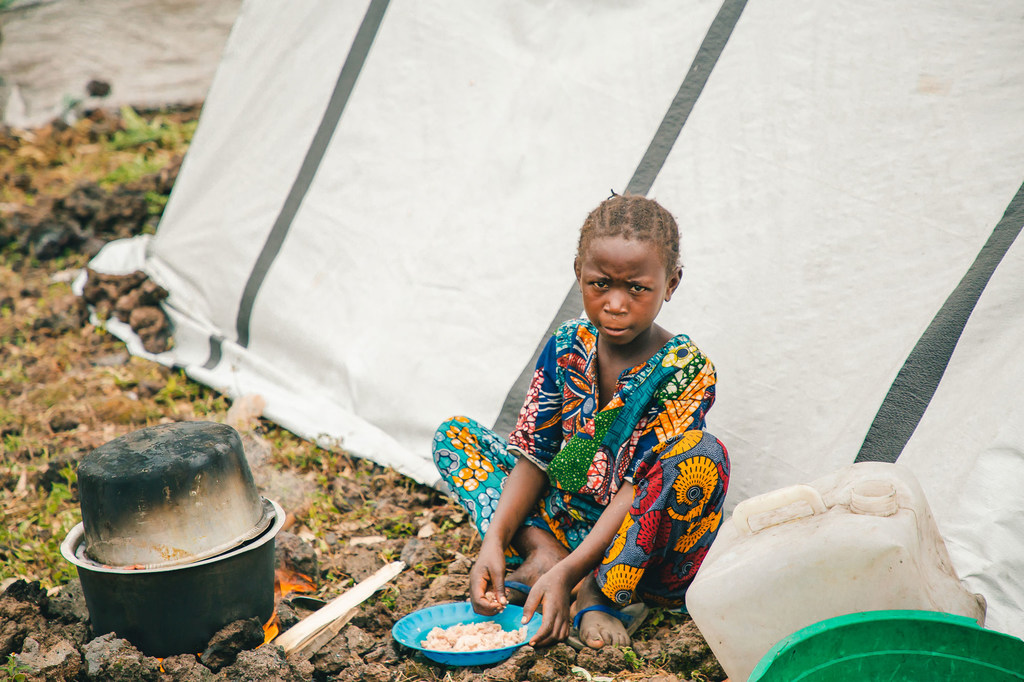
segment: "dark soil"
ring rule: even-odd
[[[98,111],[73,125],[59,123],[34,131],[0,130],[0,362],[0,560],[0,679],[117,681],[164,680],[529,680],[594,679],[637,680],[721,680],[725,676],[690,619],[655,610],[629,648],[576,651],[563,644],[536,650],[526,645],[505,663],[485,668],[446,668],[394,643],[389,629],[401,617],[423,606],[466,599],[469,570],[480,540],[460,508],[438,492],[381,467],[306,443],[259,417],[259,403],[235,403],[175,371],[128,355],[122,343],[90,322],[90,314],[118,317],[138,328],[148,348],[158,351],[174,341],[159,304],[166,294],[140,274],[123,278],[89,277],[84,299],[72,294],[69,282],[86,268],[88,260],[105,241],[152,230],[175,179],[188,140],[140,133],[126,142],[126,124],[119,116]],[[312,579],[312,596],[330,600],[387,563],[401,558],[408,568],[360,607],[351,622],[310,657],[286,657],[274,641],[264,645],[262,623],[238,620],[214,636],[205,650],[158,659],[142,655],[128,640],[93,632],[79,581],[55,548],[80,518],[74,472],[77,461],[101,444],[146,425],[198,419],[229,423],[240,431],[258,485],[289,512],[286,527],[277,538],[278,567],[287,575],[298,572]],[[194,123],[199,107],[143,114],[150,131]],[[284,597],[276,605],[278,621],[283,632],[313,612]],[[160,169],[117,185],[108,180],[119,163],[140,163],[139,158]],[[82,168],[73,161],[112,147],[119,153],[140,155],[94,168]]]

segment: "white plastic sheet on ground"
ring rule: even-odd
[[[637,2],[620,8],[579,1],[543,6],[394,1],[386,10],[332,138],[254,300],[247,348],[237,342],[236,324],[245,286],[304,162],[368,4],[246,2],[228,43],[193,144],[155,238],[113,243],[93,263],[107,272],[142,268],[169,290],[176,348],[156,358],[230,394],[263,394],[269,417],[307,437],[322,436],[428,484],[437,481],[429,450],[434,426],[453,413],[491,423],[570,287],[577,230],[588,210],[629,180],[690,68],[721,3]],[[734,465],[729,501],[821,476],[853,461],[898,371],[1005,213],[1024,180],[1024,59],[1024,18],[1015,2],[811,3],[750,1],[648,194],[670,208],[682,226],[685,273],[680,291],[663,312],[664,327],[689,333],[719,368],[719,397],[708,427],[726,443]],[[930,405],[899,461],[919,475],[961,575],[989,600],[989,625],[1024,636],[1023,445],[1020,395],[1024,251],[1016,244],[1003,259],[974,311]]]
[[[39,126],[62,114],[73,101],[84,100],[85,107],[152,106],[200,103],[205,97],[241,0],[16,0],[0,13],[0,122],[19,127]],[[106,98],[87,98],[86,85],[95,79],[112,86]]]

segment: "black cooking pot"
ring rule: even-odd
[[[273,521],[257,490],[237,431],[228,425],[201,421],[169,423],[143,428],[110,441],[87,454],[78,466],[78,483],[87,554],[96,561],[111,566],[154,568],[191,563],[223,553],[262,533]]]
[[[285,514],[277,503],[264,499],[264,506],[269,504],[275,523],[258,537],[229,552],[189,564],[161,568],[135,569],[107,566],[94,561],[86,555],[83,523],[74,527],[60,547],[63,556],[77,567],[91,621],[93,631],[96,636],[112,632],[129,641],[146,655],[162,657],[186,653],[202,653],[211,638],[219,629],[236,620],[257,617],[264,622],[270,619],[274,608],[275,536],[284,524]]]

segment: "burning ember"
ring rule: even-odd
[[[269,620],[264,624],[263,629],[265,634],[264,643],[271,642],[280,632],[276,606],[284,597],[291,593],[306,593],[315,591],[316,587],[311,578],[303,574],[279,567],[275,572],[274,595],[275,609]]]

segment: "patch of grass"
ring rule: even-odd
[[[386,538],[391,539],[406,537],[410,537],[415,534],[416,530],[415,526],[406,520],[399,517],[391,517],[381,521],[379,528],[381,532]]]
[[[327,532],[332,530],[340,521],[342,515],[335,506],[330,494],[326,492],[326,487],[321,483],[312,495],[311,502],[303,520],[304,524],[316,537],[319,552],[328,552],[329,548],[324,538]]]
[[[121,164],[98,180],[100,186],[108,190],[114,187],[138,180],[145,176],[155,173],[162,169],[165,164],[159,160],[150,158],[144,154],[140,154]]]
[[[158,193],[159,192],[150,191],[145,194],[149,215],[154,216],[162,215],[167,203],[169,196]]]
[[[158,391],[153,399],[159,404],[168,407],[172,407],[179,401],[190,401],[194,400],[198,397],[199,389],[199,385],[189,380],[183,369],[174,374],[170,374],[163,388]]]
[[[76,575],[75,568],[62,557],[59,546],[73,526],[82,521],[78,505],[73,503],[73,489],[77,484],[76,470],[70,464],[60,471],[63,481],[54,483],[49,492],[37,490],[27,492],[24,499],[16,499],[4,489],[0,495],[3,505],[0,509],[0,581],[9,577],[37,576],[42,586],[46,588],[66,583]]]
[[[115,132],[107,143],[112,150],[134,149],[152,144],[165,149],[172,149],[190,143],[197,125],[197,121],[177,123],[164,116],[158,115],[148,119],[141,117],[132,107],[121,107],[120,113],[123,129]]]

